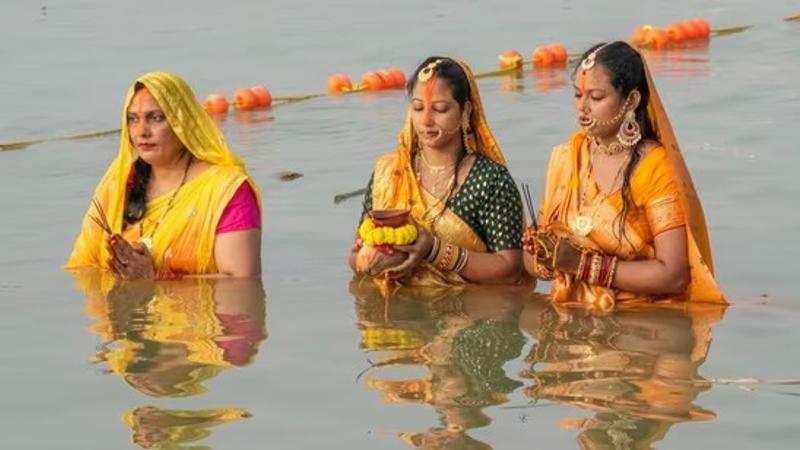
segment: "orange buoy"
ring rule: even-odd
[[[521,54],[515,50],[507,50],[507,51],[498,56],[499,65],[500,69],[505,69],[520,68],[523,63],[523,58]]]
[[[650,25],[645,25],[636,28],[633,33],[632,40],[635,45],[640,46],[649,45],[647,44],[649,35],[652,31],[653,27]]]
[[[396,81],[393,75],[390,70],[386,69],[381,69],[375,72],[380,76],[384,83],[383,89],[397,89]]]
[[[353,84],[350,78],[346,75],[341,73],[337,73],[330,76],[328,80],[327,91],[331,94],[337,94],[349,91],[353,89]]]
[[[566,49],[559,44],[553,44],[547,47],[550,52],[553,56],[553,64],[561,65],[566,63],[568,58],[568,53]]]
[[[534,66],[547,66],[553,64],[555,59],[554,55],[548,47],[539,47],[534,50],[532,57],[532,61]]]
[[[258,85],[251,88],[250,89],[255,95],[257,99],[257,107],[262,108],[269,108],[272,103],[272,97],[270,91],[263,86]]]
[[[367,90],[372,91],[385,89],[387,86],[387,81],[389,80],[384,80],[382,76],[377,72],[368,72],[363,74],[361,80],[361,84],[360,86],[362,90]]]
[[[666,48],[669,42],[669,39],[667,33],[664,29],[654,27],[648,34],[647,40],[647,44],[657,50],[662,50]]]
[[[679,43],[683,42],[690,39],[690,35],[691,31],[686,27],[684,23],[674,23],[665,29],[670,42]]]
[[[698,39],[706,39],[710,36],[711,28],[708,22],[704,19],[697,18],[689,21],[692,23],[699,29],[699,34]]]
[[[208,112],[212,114],[218,114],[225,113],[229,110],[229,105],[227,100],[224,95],[216,94],[209,94],[205,99],[203,105],[204,109]]]
[[[400,89],[404,89],[406,84],[406,78],[404,73],[402,69],[398,68],[392,68],[388,70],[391,77],[392,83],[394,88]]]
[[[697,24],[691,21],[685,21],[680,23],[680,25],[686,32],[687,36],[687,40],[694,40],[700,38],[702,31]]]
[[[255,93],[251,89],[243,88],[236,91],[233,98],[234,107],[238,110],[249,110],[258,107],[258,98]]]

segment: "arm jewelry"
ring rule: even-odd
[[[469,257],[469,250],[457,246],[451,242],[443,242],[438,237],[434,236],[434,241],[430,252],[426,258],[426,261],[433,266],[443,271],[448,271],[460,273],[465,266]]]
[[[589,284],[603,286],[607,288],[611,288],[616,270],[618,265],[618,258],[614,256],[583,251],[580,257],[576,273],[576,278]]]

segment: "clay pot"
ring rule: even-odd
[[[409,223],[410,209],[386,209],[384,210],[373,210],[368,213],[376,227],[393,227],[395,228]]]

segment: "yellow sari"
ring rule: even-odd
[[[247,181],[260,202],[260,194],[255,184],[246,173],[243,162],[230,150],[223,135],[200,105],[188,84],[176,75],[165,72],[152,72],[139,77],[129,89],[123,109],[119,152],[96,188],[94,197],[102,207],[113,232],[121,234],[126,240],[133,242],[151,234],[154,266],[157,271],[171,271],[200,274],[217,272],[214,251],[217,225],[224,209],[242,183]],[[130,139],[126,113],[138,83],[142,83],[156,100],[163,111],[173,131],[195,158],[210,163],[211,167],[184,185],[175,197],[168,211],[172,191],[148,201],[141,228],[137,226],[124,227],[123,218],[128,180],[136,157],[136,151]],[[97,267],[107,270],[109,253],[106,248],[104,231],[88,217],[99,213],[91,205],[82,222],[82,228],[64,268]]]
[[[373,209],[410,209],[413,219],[418,223],[426,226],[425,216],[432,210],[437,211],[444,206],[436,197],[419,186],[412,166],[413,154],[419,149],[411,118],[410,105],[403,128],[400,133],[399,143],[395,151],[380,157],[375,162],[371,194]],[[498,164],[505,165],[505,158],[493,136],[487,122],[475,79],[470,68],[464,62],[453,60],[461,67],[469,81],[470,91],[470,101],[473,108],[470,120],[471,130],[467,137],[467,148],[475,149],[476,153]],[[439,219],[435,222],[430,231],[442,240],[449,241],[462,248],[476,252],[487,252],[487,247],[475,231],[457,215],[445,208]],[[434,285],[443,286],[464,284],[465,280],[458,273],[441,271],[424,261],[407,283],[413,285]]]
[[[654,236],[663,231],[685,225],[687,234],[691,281],[684,295],[669,299],[723,304],[727,303],[713,276],[713,263],[703,210],[671,126],[646,63],[642,57],[650,95],[647,107],[655,132],[661,145],[641,158],[631,177],[631,190],[635,206],[625,223],[625,237],[620,239],[615,220],[621,212],[623,201],[620,191],[607,198],[591,181],[588,187],[582,187],[580,180],[589,168],[590,160],[587,135],[581,131],[575,133],[568,142],[554,148],[549,162],[545,190],[540,209],[541,225],[558,222],[569,224],[579,213],[581,189],[587,189],[586,198],[595,225],[588,237],[596,246],[593,250],[615,255],[626,261],[655,258]],[[587,284],[568,274],[558,273],[552,285],[552,296],[554,302],[578,302],[595,306],[601,309],[611,309],[619,300],[628,304],[667,299],[641,295]]]

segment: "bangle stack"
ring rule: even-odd
[[[442,271],[455,272],[460,272],[465,266],[469,257],[469,251],[457,246],[451,242],[442,242],[438,237],[434,237],[434,241],[430,252],[426,258],[428,263]]]
[[[576,277],[580,280],[592,285],[598,285],[610,288],[612,285],[618,264],[618,257],[597,253],[583,252],[581,255],[576,273]]]

